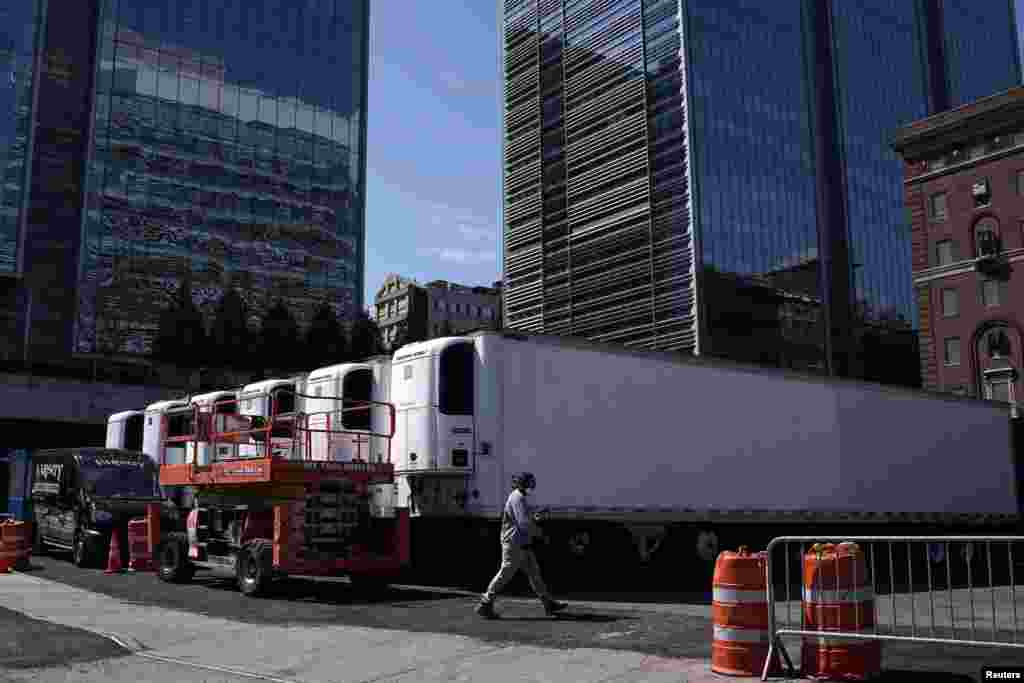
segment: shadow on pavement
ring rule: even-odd
[[[84,630],[67,627],[31,618],[20,613],[0,607],[0,669],[38,668],[73,662],[86,662],[130,655],[130,651],[103,637]]]
[[[572,621],[592,623],[610,623],[630,619],[630,617],[606,615],[591,613],[562,613],[555,616],[508,617],[503,616],[502,619],[506,621]]]
[[[940,673],[932,671],[883,670],[880,676],[873,679],[876,683],[974,683],[975,679],[968,675],[949,673]]]
[[[710,605],[712,601],[711,592],[665,592],[633,591],[585,592],[564,592],[558,593],[558,598],[570,601],[599,602],[633,604],[669,604]]]
[[[387,587],[370,592],[366,592],[346,581],[289,578],[279,581],[273,588],[267,599],[303,602],[312,602],[335,605],[371,605],[381,603],[421,602],[447,600],[459,597],[454,595],[406,588]]]

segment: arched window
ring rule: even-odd
[[[986,329],[978,335],[974,353],[974,358],[977,370],[977,383],[978,395],[983,398],[1012,403],[1017,395],[1016,382],[1018,374],[1016,367],[1019,361],[1016,357],[1017,352],[1015,345],[1021,344],[1017,332],[1004,322],[1000,322]]]
[[[999,229],[998,223],[994,218],[986,217],[979,221],[975,226],[974,230],[975,252],[977,257],[992,256],[998,254],[1000,250]]]
[[[1012,349],[1010,340],[1005,327],[998,327],[989,331],[986,335],[985,347],[989,356],[993,358],[1007,358],[1011,356]]]

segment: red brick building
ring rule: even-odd
[[[894,147],[904,158],[905,202],[911,223],[913,275],[920,317],[920,348],[924,388],[1002,400],[1016,400],[1024,388],[1017,371],[1024,366],[1024,87],[1019,87],[910,124],[899,131]]]

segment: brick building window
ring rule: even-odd
[[[988,178],[978,178],[972,185],[972,195],[974,199],[974,203],[976,208],[989,205],[991,202],[991,186]]]
[[[929,200],[929,215],[932,221],[939,222],[945,221],[947,217],[947,194],[943,192],[932,194]]]
[[[993,279],[987,279],[982,281],[981,286],[981,297],[983,305],[987,307],[993,307],[1002,304],[1002,287],[1000,281]]]
[[[936,243],[936,265],[941,266],[952,264],[955,259],[955,254],[954,245],[952,240],[941,240]]]
[[[1016,194],[1020,195],[1024,195],[1024,169],[1015,172],[1014,179],[1015,190]]]
[[[942,290],[942,313],[944,317],[953,317],[957,316],[959,312],[958,307],[958,290],[954,288],[947,288]]]
[[[960,360],[961,354],[961,341],[959,337],[952,337],[944,340],[944,363],[948,366],[959,366],[961,362]]]
[[[998,224],[994,218],[988,217],[979,221],[975,227],[974,238],[975,236],[975,251],[976,257],[988,256],[998,254],[1000,250]]]

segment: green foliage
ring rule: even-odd
[[[305,352],[305,364],[311,369],[344,362],[350,359],[349,345],[343,330],[332,307],[324,301],[316,310],[306,333],[304,342]]]
[[[367,315],[364,311],[360,311],[352,325],[350,336],[351,359],[358,360],[383,353],[384,349],[380,331],[376,322]]]
[[[225,292],[217,308],[211,335],[209,355],[212,364],[222,367],[239,368],[251,368],[257,365],[259,360],[258,354],[252,354],[254,341],[247,327],[247,312],[245,303],[237,291],[231,289]]]
[[[201,313],[194,304],[191,297],[191,283],[187,277],[181,284],[170,304],[161,314],[156,337],[154,341],[153,356],[160,361],[183,367],[197,367],[208,364],[205,353],[208,348],[207,337]]]
[[[285,370],[299,370],[306,362],[304,355],[297,321],[282,301],[279,300],[265,312],[260,330],[258,348],[263,367]]]

